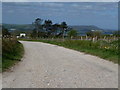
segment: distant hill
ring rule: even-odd
[[[76,26],[70,26],[70,27],[75,29],[79,31],[80,29],[80,31],[87,30],[85,31],[94,30],[104,30],[96,26],[92,25],[87,26],[81,25],[80,26],[78,25]]]
[[[85,35],[86,33],[87,32],[88,32],[92,30],[98,30],[102,31],[104,30],[98,27],[93,25],[86,26],[80,25],[82,26],[69,26],[72,28],[76,30],[81,34],[79,35]]]
[[[96,26],[92,25],[87,26],[83,25],[78,25],[74,26],[69,26],[69,27],[74,29],[77,30],[80,34],[81,35],[86,35],[86,31],[87,32],[91,30],[100,30],[104,33],[102,34],[111,34],[115,31],[113,30],[105,30]],[[19,31],[23,32],[26,31],[24,32],[29,31],[30,31],[34,29],[34,26],[31,24],[25,24],[21,25],[17,24],[2,24],[3,26],[9,30],[11,29],[15,29]]]
[[[31,24],[22,24],[24,25],[20,24],[22,25],[16,24],[3,24],[3,26],[9,30],[12,29],[14,29],[22,31],[29,31],[34,29],[34,26]]]

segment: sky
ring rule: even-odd
[[[120,0],[0,0],[0,1],[5,2],[119,2]]]
[[[38,17],[43,19],[44,20],[49,19],[53,21],[53,23],[60,23],[64,21],[66,21],[68,25],[94,25],[104,29],[118,29],[118,3],[116,2],[5,2],[5,0],[2,4],[2,21],[3,23],[14,24],[31,24]]]

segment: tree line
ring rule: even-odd
[[[62,22],[59,24],[57,23],[53,24],[52,20],[48,20],[42,21],[44,20],[40,18],[36,18],[38,19],[34,19],[36,20],[32,23],[34,26],[35,27],[31,34],[32,39],[33,38],[42,37],[46,38],[47,37],[63,37],[64,38],[65,37],[67,32],[71,30],[71,28],[69,28],[66,22]]]
[[[48,19],[49,20],[44,20],[40,18],[36,18],[32,24],[34,27],[34,29],[32,31],[28,32],[30,38],[62,38],[64,39],[66,37],[73,39],[71,38],[81,38],[80,33],[77,32],[79,31],[72,29],[74,28],[70,28],[66,22],[64,21],[59,24],[57,23],[53,24],[53,21]],[[93,31],[88,31],[86,34],[87,37],[90,38],[94,38],[98,39],[104,36],[108,36],[107,35],[103,35],[102,32],[103,31],[95,30]],[[14,33],[10,33],[6,28],[2,26],[2,36],[8,38],[6,37],[10,37],[14,35],[15,37],[15,31]],[[120,36],[120,32],[118,31],[117,31],[113,33],[113,36],[119,37]]]

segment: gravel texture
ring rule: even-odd
[[[3,73],[2,80],[3,78],[2,85],[3,83],[3,88],[117,88],[118,86],[118,65],[113,63],[106,60],[101,59],[95,56],[90,55],[86,54],[76,51],[62,47],[54,45],[44,43],[40,42],[35,42],[21,41],[21,42],[24,46],[25,50],[25,54],[21,62],[20,62],[13,67],[8,71]]]

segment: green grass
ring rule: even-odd
[[[0,37],[0,72],[2,72],[2,39]]]
[[[17,62],[20,61],[24,53],[24,49],[22,44],[16,40],[6,40],[8,39],[2,41],[2,71],[4,71],[12,66]]]
[[[118,55],[119,57],[118,52],[118,47],[117,49],[118,45],[118,41],[110,42],[110,43],[103,41],[99,41],[95,42],[83,40],[63,40],[65,41],[59,40],[26,40],[29,41],[34,41],[48,43],[57,45],[62,46],[66,48],[74,49],[75,50],[89,54],[94,55],[107,60],[111,61],[115,63],[118,63]]]

